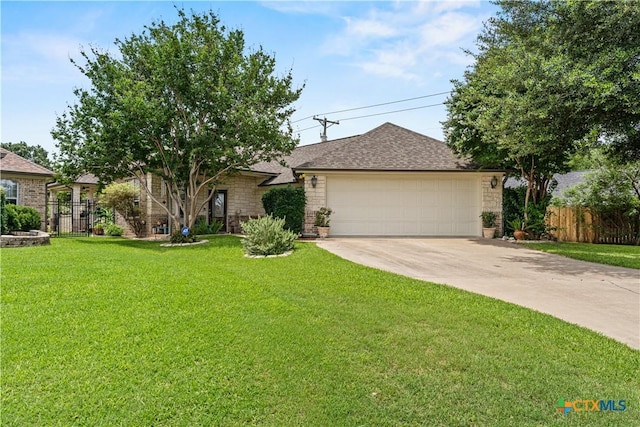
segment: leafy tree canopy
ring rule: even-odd
[[[178,8],[179,21],[171,27],[162,21],[153,23],[141,33],[115,42],[119,55],[95,48],[82,53],[83,63],[73,62],[91,82],[90,89],[76,89],[77,102],[58,118],[52,134],[58,142],[63,170],[68,176],[90,171],[105,182],[128,176],[151,173],[163,178],[168,187],[168,193],[176,209],[160,204],[174,220],[174,227],[183,224],[192,227],[199,211],[208,203],[206,193],[226,174],[262,161],[270,161],[290,152],[298,144],[289,121],[294,110],[290,105],[300,97],[301,89],[292,88],[292,72],[277,76],[275,58],[261,49],[246,49],[242,31],[226,29],[213,12],[188,15]],[[140,182],[153,200],[145,178]]]
[[[0,143],[0,146],[22,157],[48,169],[52,171],[53,167],[52,161],[49,158],[49,153],[41,145],[32,146],[23,141],[16,143],[9,142],[7,143]]]
[[[526,179],[528,183],[526,202],[544,200],[552,174],[569,171],[574,154],[593,147],[596,142],[606,141],[613,152],[637,155],[637,130],[640,123],[640,60],[640,48],[637,31],[640,26],[640,7],[634,2],[499,0],[501,12],[487,23],[485,29],[478,38],[478,52],[475,56],[475,64],[465,73],[463,81],[453,81],[454,89],[447,103],[448,117],[443,124],[447,142],[457,153],[469,156],[485,167],[506,169]]]

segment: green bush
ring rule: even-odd
[[[40,215],[34,208],[18,205],[6,204],[5,208],[7,215],[7,223],[9,231],[20,231],[39,230],[41,226],[41,220]]]
[[[262,202],[266,213],[276,218],[281,218],[285,220],[284,224],[284,228],[296,234],[300,234],[302,230],[304,219],[304,212],[306,201],[305,193],[303,188],[296,188],[288,185],[287,187],[273,188],[264,193],[262,197]]]
[[[10,230],[8,226],[8,214],[5,208],[6,202],[6,198],[4,189],[0,187],[0,234],[8,234]]]
[[[193,243],[197,241],[197,238],[195,234],[190,230],[189,234],[185,237],[182,233],[181,230],[177,230],[172,233],[170,237],[170,242],[174,244]]]
[[[506,235],[512,235],[514,230],[513,225],[516,220],[521,220],[525,217],[524,206],[527,186],[521,186],[514,188],[505,188],[503,192],[503,219],[505,226],[504,231]],[[527,213],[528,219],[524,226],[525,230],[530,233],[534,239],[539,238],[549,232],[546,223],[545,218],[547,214],[547,208],[550,204],[551,196],[548,194],[546,198],[537,204],[530,200]]]
[[[266,216],[258,219],[250,220],[242,224],[242,229],[246,236],[243,240],[242,244],[245,252],[250,255],[279,255],[293,249],[297,234],[291,231],[285,230],[285,220],[272,217],[270,214]]]
[[[124,228],[116,224],[110,223],[105,226],[105,233],[110,236],[121,236],[124,232]]]
[[[144,231],[145,217],[141,208],[137,204],[140,194],[139,190],[129,183],[113,183],[104,188],[99,198],[99,202],[116,211],[122,215],[137,237],[141,237]]]
[[[192,229],[192,233],[196,235],[216,234],[220,231],[222,227],[222,223],[220,221],[214,220],[211,224],[207,224],[205,218],[199,217]]]

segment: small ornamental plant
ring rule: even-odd
[[[484,228],[492,228],[496,226],[497,213],[490,211],[484,211],[480,216],[482,219],[482,224]]]
[[[330,225],[330,217],[333,212],[331,208],[321,207],[316,213],[315,226],[320,227],[329,227]]]

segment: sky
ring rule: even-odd
[[[305,85],[301,96],[296,103],[292,123],[302,145],[320,141],[321,126],[312,116],[340,122],[327,128],[327,138],[333,139],[362,134],[386,122],[390,122],[437,139],[443,139],[441,122],[447,118],[443,103],[452,87],[451,79],[460,79],[473,60],[464,50],[474,50],[476,38],[484,22],[496,13],[497,7],[487,1],[338,1],[334,2],[286,1],[265,2],[245,1],[138,1],[134,2],[66,1],[4,1],[0,2],[1,24],[1,141],[41,145],[51,153],[58,151],[50,134],[57,117],[78,101],[72,91],[77,87],[88,87],[89,82],[69,59],[81,60],[80,52],[95,47],[117,52],[113,41],[144,32],[144,26],[162,20],[169,24],[177,20],[176,7],[200,13],[213,10],[227,28],[243,30],[248,48],[261,48],[275,56],[280,75],[291,70],[297,88]]]

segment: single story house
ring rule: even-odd
[[[482,232],[481,211],[495,211],[498,216],[498,225],[502,222],[502,170],[482,170],[469,161],[458,157],[442,142],[390,123],[386,123],[364,134],[298,147],[281,162],[260,163],[230,176],[216,187],[216,193],[201,216],[208,221],[220,220],[228,232],[238,232],[240,222],[250,217],[264,214],[261,199],[262,194],[271,187],[287,185],[303,186],[307,199],[304,232],[313,234],[315,214],[320,207],[329,207],[334,211],[331,220],[331,236],[480,236]],[[164,211],[141,194],[141,204],[145,209],[149,230],[156,224],[165,224],[168,220]],[[144,178],[153,190],[154,196],[162,203],[168,203],[166,191],[160,178],[149,175]]]
[[[7,203],[32,207],[39,212],[41,219],[41,230],[46,230],[46,212],[47,190],[47,183],[52,181],[54,172],[5,149],[0,147],[0,186],[4,187]]]

